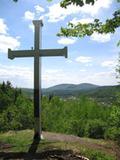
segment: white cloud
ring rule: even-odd
[[[45,14],[41,15],[41,12],[45,12],[45,9],[39,5],[35,5],[37,6],[34,6],[35,10],[35,12],[27,11],[24,13],[24,17],[22,17],[26,20],[30,20],[30,21],[35,19],[42,20],[45,18]],[[34,31],[34,27],[32,23],[31,22],[28,26],[30,30]]]
[[[66,76],[63,70],[59,69],[47,69],[42,72],[45,74],[42,75],[43,85],[42,86],[46,87],[51,86],[57,84],[63,83],[63,81],[66,82],[65,77],[66,79]]]
[[[95,20],[92,18],[87,18],[81,19],[73,18],[73,20],[69,21],[72,23],[76,25],[76,24],[80,22],[80,23],[84,24],[89,23],[91,23]]]
[[[42,77],[43,82],[43,86],[46,87],[52,86],[57,84],[68,83],[78,84],[83,83],[91,83],[99,85],[116,85],[117,83],[116,76],[115,72],[111,71],[109,72],[105,71],[107,72],[99,72],[89,71],[84,69],[80,69],[76,71],[71,70],[70,72],[65,70],[63,71],[62,69],[60,72],[60,70],[55,73],[55,75],[54,77],[54,73],[50,73],[44,72],[43,76]]]
[[[117,83],[116,77],[116,73],[114,71],[106,72],[108,71],[104,72],[100,72],[91,74],[92,75],[89,74],[86,78],[89,82],[102,85],[116,85]]]
[[[51,74],[61,72],[63,70],[55,69],[49,69],[45,70],[46,75],[47,74]]]
[[[94,16],[98,14],[101,9],[108,9],[112,3],[114,1],[112,0],[97,0],[94,5],[85,5],[82,7],[81,8],[81,12],[84,13],[89,14],[94,17]]]
[[[82,68],[76,71],[74,70],[68,71],[60,69],[49,69],[51,68],[44,70],[42,77],[42,86],[45,87],[53,86],[54,85],[64,83],[72,83],[76,84],[83,83],[90,83],[102,85],[112,85],[117,84],[117,82],[115,72],[112,71],[108,72],[96,72],[90,71],[83,69]],[[33,69],[29,68],[30,67],[12,66],[8,66],[0,64],[0,82],[9,80],[14,86],[21,87],[33,88]]]
[[[4,19],[0,18],[0,34],[7,34],[8,28],[4,21]]]
[[[37,5],[35,6],[34,7],[36,12],[38,13],[45,12],[45,10],[41,5]]]
[[[52,22],[56,22],[62,20],[64,20],[67,15],[69,15],[68,11],[67,13],[68,8],[67,10],[63,8],[61,8],[59,3],[55,4],[54,4],[47,8],[49,9],[48,15],[47,13],[46,16],[50,19],[47,21]]]
[[[80,56],[76,58],[75,61],[81,63],[87,63],[92,62],[92,57],[91,57]]]
[[[67,59],[66,62],[70,64],[70,63],[74,62],[70,59]]]
[[[33,24],[29,24],[29,29],[33,31],[34,33],[34,28]]]
[[[49,22],[56,22],[62,20],[63,20],[68,16],[72,14],[86,14],[94,17],[94,16],[98,14],[101,9],[105,9],[109,8],[112,3],[113,0],[97,0],[95,4],[93,6],[91,5],[85,5],[82,7],[77,6],[73,5],[70,5],[66,8],[68,9],[62,8],[61,8],[59,3],[54,4],[49,7],[48,6],[49,12],[45,15],[49,18]]]
[[[60,44],[67,45],[73,44],[77,41],[76,40],[75,38],[62,38],[58,40],[59,45]]]
[[[86,70],[85,69],[81,69],[78,71],[82,72],[86,72]]]
[[[0,35],[0,52],[7,53],[8,49],[8,48],[13,49],[17,49],[20,45],[20,43],[17,37],[15,38],[11,36],[5,35]]]
[[[45,16],[46,15],[43,15],[39,17],[39,20],[44,20]]]
[[[33,20],[35,17],[35,13],[30,11],[26,11],[24,14],[24,19],[27,20]]]
[[[93,63],[86,63],[85,65],[86,67],[90,67],[93,66]]]
[[[10,35],[9,34],[7,31],[8,31],[8,28],[4,21],[4,19],[0,19],[0,52],[3,53],[7,53],[8,49],[8,48],[15,49],[19,47],[20,45],[19,39],[20,37],[19,36],[15,37],[13,37]]]
[[[107,61],[103,61],[101,64],[102,67],[112,68],[116,66],[117,65],[117,61],[115,60],[105,60]]]
[[[97,42],[101,43],[105,43],[111,40],[111,34],[107,33],[109,34],[102,34],[94,32],[91,36],[90,39]]]
[[[10,65],[8,66],[0,64],[0,81],[3,82],[1,81],[5,81],[9,80],[14,86],[23,87],[29,87],[29,88],[33,87],[33,72],[30,68],[26,67],[16,66],[10,66]]]

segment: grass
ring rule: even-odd
[[[102,140],[94,140],[87,138],[83,138],[84,141],[86,141],[86,145],[83,145],[77,142],[60,142],[56,141],[56,142],[46,140],[42,140],[40,144],[39,143],[37,151],[38,153],[47,150],[61,149],[62,150],[72,150],[74,153],[82,155],[87,157],[91,160],[116,160],[116,158],[115,153],[110,153],[112,154],[107,153],[102,150],[98,149],[95,149],[91,147],[87,147],[87,143],[89,142],[95,144],[101,145],[101,144],[107,147],[107,146],[109,147],[106,141]],[[0,151],[15,152],[28,152],[28,150],[33,140],[33,131],[31,130],[22,130],[24,131],[19,131],[13,132],[15,131],[10,131],[6,133],[1,133],[0,136],[0,142],[7,144],[10,144],[11,146],[10,148],[4,149],[1,148]]]

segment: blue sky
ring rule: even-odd
[[[79,22],[83,23],[92,22],[94,18],[98,18],[104,22],[106,18],[112,17],[112,13],[119,7],[115,0],[98,0],[94,6],[86,5],[82,8],[71,5],[67,10],[60,8],[58,0],[54,0],[51,2],[47,2],[47,0],[39,1],[41,0],[19,0],[18,3],[13,3],[12,0],[0,0],[0,82],[10,80],[14,86],[32,88],[33,86],[33,58],[20,58],[12,60],[9,60],[7,56],[7,49],[10,48],[14,50],[21,49],[31,49],[34,45],[34,29],[32,23],[32,19],[42,19],[44,24],[42,31],[42,48],[48,49],[49,48],[63,48],[64,46],[68,46],[68,59],[61,57],[42,58],[42,87],[47,87],[63,83],[72,83],[76,84],[83,83],[91,83],[99,85],[116,85],[117,83],[115,69],[117,62],[118,55],[119,49],[116,45],[119,39],[120,35],[120,29],[116,30],[115,34],[102,35],[95,33],[92,36],[83,38],[73,38],[57,37],[56,35],[59,30],[61,26],[66,26],[69,20],[75,23]]]

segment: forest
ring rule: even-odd
[[[120,98],[119,92],[115,104],[108,106],[110,105],[99,103],[94,99],[87,96],[82,96],[75,98],[67,99],[63,99],[56,96],[51,97],[42,96],[42,131],[48,131],[76,135],[80,137],[87,137],[99,139],[109,139],[117,141],[119,144],[120,136]],[[26,96],[22,93],[21,89],[13,87],[11,83],[8,81],[0,84],[0,132],[5,132],[11,130],[15,130],[32,129],[34,124],[33,111],[33,100]]]

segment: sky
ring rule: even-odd
[[[42,87],[45,88],[55,85],[65,83],[79,84],[82,83],[90,83],[100,85],[117,85],[118,81],[116,78],[116,73],[115,69],[117,64],[118,58],[119,48],[116,46],[120,36],[120,29],[117,29],[114,34],[102,34],[94,33],[91,37],[77,38],[73,38],[57,37],[56,35],[60,30],[61,26],[65,27],[70,21],[74,23],[80,22],[85,23],[93,22],[94,18],[99,18],[103,22],[108,18],[112,18],[112,13],[120,7],[118,3],[114,0],[97,0],[94,6],[86,5],[83,7],[78,7],[71,5],[66,9],[61,8],[59,4],[60,0],[53,0],[51,3],[46,0],[19,0],[16,4],[11,0],[0,0],[0,82],[6,81],[10,81],[14,87],[33,88],[34,75],[33,71],[34,63],[33,58],[16,58],[13,60],[8,59],[8,48],[11,48],[13,50],[25,50],[31,49],[34,45],[34,27],[32,23],[32,19],[37,20],[41,19],[43,21],[41,47],[43,49],[55,49],[62,48],[67,45],[68,49],[68,58],[60,57],[45,57],[41,58]]]

